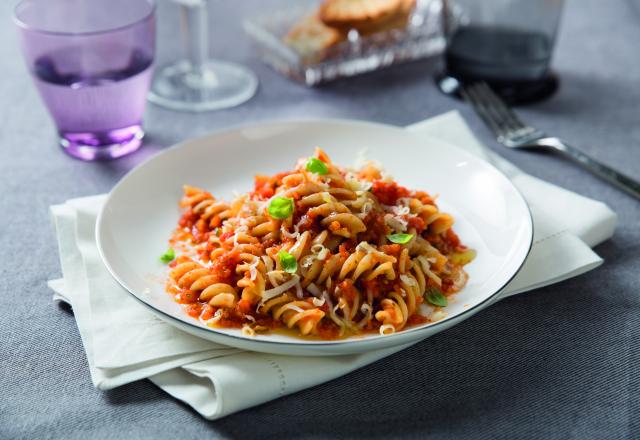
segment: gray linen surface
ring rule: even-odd
[[[0,329],[0,439],[27,438],[103,439],[120,438],[249,438],[332,437],[377,438],[408,437],[441,439],[464,438],[627,439],[640,437],[640,296],[640,204],[567,162],[549,155],[507,151],[494,145],[484,127],[466,106],[439,94],[432,83],[436,61],[418,62],[316,89],[306,89],[279,76],[257,60],[241,30],[240,19],[246,15],[277,5],[279,1],[212,2],[212,54],[248,64],[259,76],[262,88],[251,102],[234,109],[198,115],[173,113],[150,105],[146,114],[147,142],[143,151],[117,162],[85,164],[67,157],[57,149],[55,131],[23,65],[10,16],[15,0],[0,3],[0,55],[3,77],[0,83]],[[602,267],[581,277],[503,301],[458,326],[391,357],[329,383],[210,423],[145,380],[103,393],[92,388],[80,339],[70,310],[52,303],[46,280],[60,276],[54,236],[48,220],[48,206],[70,198],[106,192],[129,170],[147,156],[176,142],[217,129],[248,122],[296,117],[344,117],[404,125],[452,109],[459,109],[482,140],[530,174],[609,204],[621,217],[615,237],[595,250],[607,260]],[[523,117],[552,133],[563,136],[591,154],[636,177],[640,172],[640,14],[628,0],[569,0],[554,62],[563,82],[559,93],[547,102],[521,109]],[[175,5],[160,1],[159,39],[160,63],[179,54]]]

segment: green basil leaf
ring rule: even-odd
[[[294,256],[290,254],[285,250],[281,250],[278,254],[279,259],[283,270],[287,272],[292,274],[296,273],[297,269],[297,262]]]
[[[387,239],[392,242],[398,244],[405,244],[409,242],[413,237],[413,234],[399,233],[395,233],[397,234],[393,234],[387,235]]]
[[[323,175],[328,173],[328,169],[326,164],[322,161],[316,158],[311,158],[307,161],[306,166],[306,170],[316,174]]]
[[[268,212],[271,217],[277,219],[283,219],[287,218],[292,215],[294,208],[294,203],[293,199],[289,198],[279,197],[275,197],[270,203],[268,208]]]
[[[169,248],[164,254],[160,256],[160,261],[166,264],[167,264],[174,260],[175,258],[175,252],[173,248]]]
[[[430,287],[426,289],[425,296],[426,300],[430,303],[437,306],[442,307],[447,307],[448,303],[447,299],[439,288],[435,287]]]

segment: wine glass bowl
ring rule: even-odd
[[[186,58],[170,64],[159,69],[152,82],[149,100],[155,104],[175,110],[199,112],[234,107],[250,99],[256,93],[258,82],[256,76],[248,69],[240,65],[226,61],[209,59],[208,50],[209,46],[208,9],[206,0],[179,2],[180,12],[187,24],[184,28],[188,49]]]

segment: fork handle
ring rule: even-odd
[[[552,138],[549,146],[554,148],[586,169],[628,193],[638,199],[640,199],[640,182],[632,178],[621,173],[586,154],[580,150],[558,139]]]

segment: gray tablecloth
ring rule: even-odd
[[[56,145],[55,131],[23,65],[10,17],[14,0],[0,4],[0,55],[2,70],[0,93],[0,438],[71,438],[94,439],[127,438],[227,438],[352,437],[375,438],[406,437],[445,439],[478,438],[607,438],[640,438],[640,396],[638,368],[640,361],[640,204],[571,164],[554,156],[510,151],[495,146],[482,124],[466,106],[439,94],[431,80],[438,63],[431,61],[418,62],[315,89],[308,89],[284,79],[257,60],[241,30],[240,18],[277,2],[249,0],[241,2],[212,2],[212,54],[248,64],[258,75],[262,86],[254,99],[239,108],[197,115],[176,113],[150,105],[146,114],[147,146],[132,157],[109,163],[83,163],[65,156]],[[461,111],[481,139],[529,173],[588,196],[605,201],[621,216],[616,236],[595,250],[607,260],[602,267],[581,277],[503,301],[458,326],[391,357],[332,382],[211,423],[144,380],[105,393],[93,389],[72,312],[53,303],[45,280],[61,276],[54,238],[47,207],[73,197],[106,192],[140,160],[176,142],[228,126],[262,120],[296,117],[344,117],[405,125],[453,109]],[[547,102],[521,109],[523,117],[551,132],[565,137],[595,156],[631,175],[640,175],[640,15],[627,0],[569,0],[553,64],[563,80],[559,93]],[[160,60],[174,58],[180,50],[176,37],[177,16],[170,3],[160,2]]]

